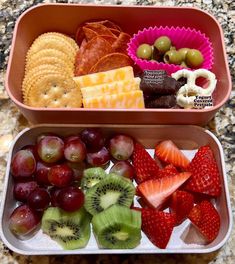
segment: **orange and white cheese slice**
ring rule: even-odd
[[[132,108],[145,108],[144,103],[143,92],[140,90],[133,90],[135,91],[126,92],[117,94],[105,95],[97,97],[88,98],[83,100],[83,104],[84,108],[113,108],[120,109],[124,108],[128,109]]]
[[[108,71],[90,74],[76,77],[73,78],[74,82],[75,81],[79,88],[87,87],[116,81],[120,81],[128,79],[133,79],[134,77],[133,69],[131,66],[127,66],[125,67],[124,67]]]
[[[129,79],[121,81],[116,81],[103,84],[99,85],[92,86],[81,88],[82,95],[83,99],[85,99],[102,96],[105,95],[110,95],[115,94],[124,93],[135,90],[139,90],[140,80],[140,78],[133,78]]]

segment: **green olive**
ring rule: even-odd
[[[181,66],[187,68],[188,68],[187,63],[186,65],[185,61],[182,61],[180,65]]]
[[[162,37],[157,38],[154,43],[154,45],[158,51],[162,54],[163,54],[169,50],[171,46],[171,41],[169,37],[165,36],[160,36]]]
[[[164,56],[164,58],[163,58],[165,63],[174,64],[181,64],[182,62],[182,57],[180,53],[178,51],[174,50],[170,50],[166,52]]]
[[[152,49],[151,45],[145,44],[141,44],[138,48],[136,53],[138,58],[145,59],[151,59],[152,53]]]
[[[171,50],[176,50],[176,47],[175,46],[171,46],[170,49]]]
[[[187,48],[182,48],[177,51],[180,52],[181,55],[183,60],[185,60],[185,59],[187,52],[191,49]]]
[[[196,68],[200,66],[203,62],[204,60],[203,56],[199,50],[194,49],[190,49],[187,53],[185,59],[186,64],[190,67],[192,68]]]

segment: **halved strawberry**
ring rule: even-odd
[[[187,172],[182,172],[184,173],[179,173],[175,175],[171,176],[164,177],[162,178],[149,180],[142,183],[138,186],[138,190],[142,195],[143,197],[150,206],[156,208],[160,208],[163,203],[169,198],[171,194],[179,188],[191,175],[191,173]]]
[[[157,178],[160,178],[168,176],[172,176],[178,173],[177,169],[176,168],[173,164],[169,164],[164,167],[165,168],[159,169],[159,171],[157,176],[159,177]]]
[[[192,176],[186,184],[184,189],[191,191],[205,194],[217,197],[218,196],[220,195],[221,191],[221,184],[219,172],[213,153],[210,147],[208,146],[203,146],[199,148],[199,149],[192,160],[187,169],[188,171],[192,173]]]
[[[167,163],[172,163],[174,166],[182,168],[186,168],[189,164],[189,160],[187,158],[178,148],[171,140],[167,140],[160,142],[155,148],[155,155],[161,160]]]
[[[176,224],[178,225],[182,223],[187,217],[194,205],[194,196],[190,193],[185,191],[177,190],[172,194],[170,201],[170,211],[175,213],[176,215]]]
[[[156,178],[159,170],[159,168],[156,162],[155,161],[149,154],[145,149],[140,143],[136,142],[134,146],[134,150],[132,158],[133,164],[136,174],[135,179],[137,183],[138,184],[152,178]]]
[[[220,226],[220,217],[217,211],[210,201],[202,201],[201,203],[194,206],[190,212],[188,216],[188,217],[194,225],[205,238],[208,242],[212,242],[217,236],[219,232]]]
[[[165,249],[170,239],[173,229],[175,225],[175,215],[170,213],[168,213],[154,209],[150,208],[143,208],[142,211],[142,229],[143,231],[152,243],[156,246],[162,249]]]

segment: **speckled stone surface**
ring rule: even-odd
[[[214,119],[208,124],[208,128],[218,137],[223,147],[225,155],[226,168],[233,213],[233,218],[235,218],[235,153],[234,149],[235,131],[235,109],[235,82],[235,42],[234,38],[235,34],[235,0],[193,0],[185,1],[181,0],[177,1],[169,0],[164,1],[152,0],[110,0],[106,1],[102,0],[60,1],[47,0],[43,1],[37,0],[32,0],[26,1],[20,0],[16,1],[12,0],[0,0],[0,48],[1,52],[0,57],[0,196],[2,191],[8,150],[11,142],[18,132],[28,126],[27,120],[22,116],[9,99],[5,91],[4,84],[4,78],[11,42],[12,32],[15,21],[21,13],[31,6],[42,2],[77,3],[112,4],[147,5],[190,6],[195,6],[207,11],[215,16],[223,27],[228,58],[231,73],[233,82],[233,91],[230,99],[220,111],[216,115]],[[98,263],[106,264],[110,263],[117,264],[117,263],[130,264],[179,263],[202,264],[207,263],[226,264],[235,263],[235,255],[234,251],[235,243],[235,232],[233,228],[230,238],[223,248],[213,253],[200,255],[187,254],[183,255],[122,255],[118,256],[114,255],[74,256],[22,256],[12,252],[0,241],[0,264],[27,264],[31,263],[52,264],[63,263],[74,264]]]

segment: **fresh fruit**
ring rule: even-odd
[[[11,164],[11,172],[15,179],[23,179],[29,177],[31,177],[35,171],[36,167],[36,161],[31,151],[27,150],[20,150],[13,156]]]
[[[138,190],[150,206],[158,209],[170,196],[173,192],[177,190],[191,175],[191,173],[187,172],[183,172],[172,176],[169,176],[157,179],[149,180],[144,182],[139,185],[138,186]]]
[[[153,158],[152,158],[141,144],[135,141],[134,148],[132,159],[133,165],[135,169],[136,175],[135,174],[135,179],[138,185],[139,184],[149,179],[156,178],[159,170],[159,168],[157,164]]]
[[[159,169],[158,174],[158,176],[157,174],[158,178],[166,177],[168,176],[172,176],[176,174],[178,174],[178,172],[174,165],[170,164],[169,164],[164,167],[165,168]]]
[[[94,167],[101,166],[105,166],[110,160],[110,155],[106,147],[102,147],[98,152],[93,152],[87,153],[87,155],[86,159],[87,163],[91,165],[92,166],[96,166]]]
[[[31,181],[27,182],[21,182],[15,183],[14,187],[13,192],[15,199],[22,202],[26,202],[28,197],[30,194],[32,192],[37,188],[39,187],[36,181]]]
[[[154,46],[160,54],[163,54],[169,50],[170,50],[171,46],[171,41],[169,37],[165,36],[160,36],[162,37],[157,38],[154,43]]]
[[[37,145],[37,150],[38,154],[42,161],[46,162],[47,163],[52,163],[57,162],[62,159],[63,155],[64,147],[64,143],[61,138],[60,138],[56,136],[45,136],[41,138]]]
[[[48,185],[46,186],[50,185],[50,183],[48,179],[48,174],[51,167],[51,165],[40,161],[38,161],[37,164],[35,174],[35,178],[38,183],[38,184],[43,185]]]
[[[10,217],[9,222],[9,227],[10,231],[21,239],[25,239],[32,235],[37,229],[39,225],[40,221],[40,219],[38,215],[27,205],[20,205],[19,207],[15,208]]]
[[[145,44],[141,44],[137,49],[136,53],[137,57],[143,59],[147,59],[147,60],[151,59],[152,53],[152,49],[151,45]]]
[[[90,236],[90,217],[88,213],[82,208],[77,211],[73,212],[66,212],[56,207],[50,207],[43,213],[42,224],[42,228],[43,232],[50,236],[54,240],[58,243],[66,250],[70,250],[75,249],[82,248],[86,246],[89,240]]]
[[[217,236],[219,232],[220,226],[220,217],[217,211],[210,201],[202,201],[201,203],[194,206],[190,212],[188,216],[189,219],[204,237],[207,241],[208,242],[212,242]]]
[[[199,50],[195,49],[190,49],[187,53],[185,57],[185,61],[188,66],[192,68],[197,68],[201,66],[204,60],[202,53]]]
[[[78,138],[78,139],[71,140],[65,144],[64,149],[64,155],[65,159],[71,162],[82,162],[86,157],[86,148],[84,143]]]
[[[84,195],[82,191],[78,188],[73,186],[68,186],[70,187],[66,187],[62,188],[58,195],[57,199],[59,207],[64,210],[67,211],[71,212],[75,211],[79,209],[83,206],[84,202]]]
[[[114,173],[121,176],[128,178],[132,180],[133,179],[135,175],[135,172],[134,168],[131,164],[131,163],[125,160],[124,161],[120,161],[116,162],[112,167],[111,166],[110,173]]]
[[[53,185],[57,187],[65,187],[70,185],[73,180],[73,171],[68,165],[64,164],[59,164],[61,165],[56,165],[52,166],[49,172],[48,177],[49,182]]]
[[[85,191],[89,189],[95,185],[107,176],[106,171],[99,167],[93,167],[95,168],[91,168],[84,170],[83,176],[81,182],[81,188]]]
[[[180,54],[177,50],[173,50],[173,49],[168,51],[164,54],[164,58],[163,59],[165,63],[173,64],[177,64],[177,65],[182,63],[183,59],[182,61],[182,57],[181,52]]]
[[[36,161],[40,158],[39,157],[37,153],[37,150],[35,145],[33,145],[29,144],[31,145],[26,145],[21,148],[21,150],[26,150],[30,151],[33,155]]]
[[[124,206],[117,205],[113,205],[105,210],[95,215],[92,220],[92,224],[94,233],[98,244],[100,248],[117,249],[130,249],[134,248],[140,244],[141,234],[141,213],[135,210],[132,210]]]
[[[135,193],[135,189],[133,183],[128,179],[118,175],[110,174],[105,177],[105,178],[88,190],[85,195],[85,205],[84,205],[86,209],[90,214],[94,215],[104,210],[114,204],[117,204],[125,206],[130,207],[134,197]]]
[[[129,136],[120,134],[111,138],[109,142],[109,149],[111,156],[117,160],[125,160],[129,159],[133,152],[134,148],[134,144],[133,139]]]
[[[104,146],[105,140],[101,130],[97,128],[87,128],[80,132],[81,138],[85,144],[89,152],[96,152],[98,151]]]
[[[176,224],[178,225],[182,223],[187,217],[194,205],[194,196],[190,193],[185,191],[177,190],[172,194],[170,201],[170,211],[175,213],[176,217]]]
[[[59,205],[58,197],[59,193],[61,190],[61,189],[54,186],[51,188],[50,187],[49,193],[50,191],[51,202],[51,206],[56,207],[60,206]]]
[[[179,167],[185,169],[189,165],[189,161],[187,158],[178,148],[171,140],[167,140],[160,142],[155,148],[155,155],[162,161],[173,164],[174,166]]]
[[[74,181],[76,181],[80,182],[81,178],[82,180],[83,173],[86,168],[86,163],[84,162],[77,162],[79,163],[71,162],[68,161],[64,163],[69,166],[73,171],[74,177]]]
[[[72,135],[68,136],[63,139],[64,143],[65,144],[69,143],[71,141],[80,139],[81,138],[77,135]]]
[[[33,209],[38,211],[42,211],[48,208],[48,207],[50,203],[50,196],[46,189],[42,188],[38,188],[33,191],[33,193],[32,191],[28,197],[27,201],[29,206]]]
[[[166,248],[171,236],[173,229],[175,225],[175,215],[170,213],[168,213],[154,209],[150,208],[142,208],[141,212],[142,216],[142,229],[143,231],[152,243],[156,246],[162,249]]]
[[[188,167],[187,170],[192,173],[192,176],[186,184],[184,189],[191,191],[205,194],[217,197],[221,194],[221,185],[220,176],[216,161],[214,157],[213,153],[210,147],[208,146],[203,146],[198,149],[198,150]]]

